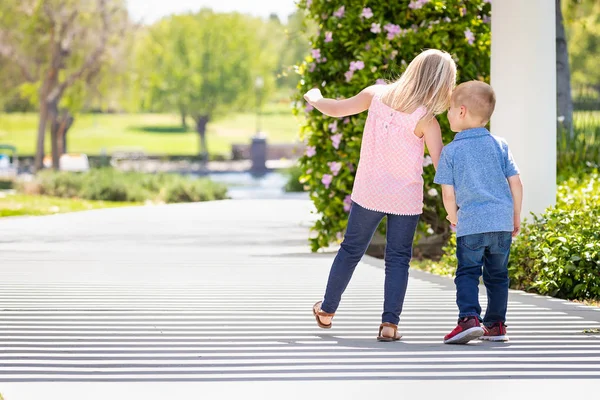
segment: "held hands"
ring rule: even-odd
[[[452,215],[448,214],[448,216],[446,218],[450,223],[453,227],[457,227],[456,226],[458,222],[458,219],[456,214]]]
[[[304,99],[310,104],[314,106],[319,100],[323,98],[320,89],[316,88],[314,88],[310,90],[305,94],[304,95]]]

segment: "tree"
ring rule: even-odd
[[[257,77],[263,77],[266,92],[273,87],[272,67],[273,52],[268,43],[262,40],[264,25],[262,20],[238,14],[218,14],[206,9],[196,14],[179,15],[163,19],[149,29],[138,51],[141,91],[147,93],[145,105],[155,111],[178,111],[182,116],[182,123],[187,115],[193,117],[200,144],[200,154],[205,160],[208,156],[206,136],[207,125],[215,118],[257,103],[254,84]]]
[[[358,159],[366,113],[342,119],[329,118],[305,106],[301,95],[312,87],[320,87],[325,97],[348,98],[368,86],[384,80],[392,80],[402,73],[410,61],[425,48],[438,48],[449,52],[459,64],[458,78],[461,82],[476,79],[489,81],[491,36],[490,31],[490,3],[484,0],[465,1],[461,0],[431,1],[401,0],[396,1],[372,0],[365,8],[363,2],[349,2],[341,0],[321,1],[299,0],[299,6],[309,18],[319,24],[319,32],[311,38],[312,49],[298,69],[301,76],[297,99],[297,111],[307,114],[306,123],[301,129],[301,134],[307,144],[307,153],[301,159],[303,174],[300,181],[308,186],[319,217],[313,227],[315,234],[310,240],[314,252],[342,238],[346,226],[352,188]],[[444,222],[445,215],[438,186],[433,185],[434,168],[429,164],[424,166],[425,206],[418,231],[425,235],[434,234],[444,238],[448,233],[448,224]],[[453,138],[446,117],[440,116],[439,120],[446,144]]]
[[[61,108],[61,101],[71,95],[82,98],[81,94],[86,83],[91,83],[97,76],[102,67],[103,57],[108,46],[117,36],[122,36],[123,20],[127,20],[127,13],[122,0],[26,0],[19,2],[3,2],[0,9],[0,55],[16,64],[27,82],[21,90],[37,100],[39,104],[39,120],[35,164],[36,170],[43,167],[44,143],[47,126],[50,126],[53,166],[57,168],[60,154],[64,149],[64,138],[73,121],[72,109]],[[71,105],[76,102],[71,98]]]
[[[600,3],[596,0],[564,0],[562,6],[562,10],[564,17],[564,22],[568,44],[572,84],[576,86],[583,86],[583,85],[595,87],[598,92],[600,92],[600,70],[597,66],[598,62],[598,54],[600,50]]]
[[[556,0],[556,52],[557,86],[557,100],[558,114],[564,119],[562,123],[568,131],[573,132],[573,105],[572,101],[569,62],[569,57],[567,47],[567,41],[563,21],[563,16],[561,6],[561,0]]]

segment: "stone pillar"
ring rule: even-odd
[[[539,213],[556,202],[556,142],[557,120],[555,19],[555,0],[492,0],[492,11],[491,83],[496,91],[497,99],[496,109],[491,121],[492,133],[507,140],[519,167],[524,185],[524,200],[523,217],[529,217],[530,212]]]

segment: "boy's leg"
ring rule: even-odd
[[[385,286],[384,291],[385,297],[382,318],[383,323],[387,322],[398,325],[399,320],[399,316],[401,312],[406,292],[409,272],[409,265],[412,255],[412,249],[414,237],[420,215],[411,216],[387,215],[387,231],[385,255]]]
[[[476,234],[457,238],[457,254],[458,264],[455,281],[457,292],[457,303],[459,310],[459,320],[457,326],[448,334],[444,338],[444,343],[451,344],[465,344],[474,339],[481,337],[485,332],[480,323],[480,318],[481,308],[478,299],[478,288],[484,253],[487,246],[489,238],[487,234]]]
[[[457,238],[457,255],[458,265],[456,273],[455,282],[457,293],[456,301],[459,309],[459,318],[470,317],[474,316],[480,319],[481,309],[478,298],[479,289],[478,288],[481,275],[487,241],[486,234],[474,234]]]
[[[484,257],[483,279],[487,292],[488,303],[484,320],[484,325],[489,327],[495,323],[505,324],[506,318],[509,283],[508,272],[507,268],[512,240],[512,232],[494,232],[492,238],[491,245],[486,250]]]
[[[369,244],[374,233],[385,214],[378,212],[368,210],[353,202],[351,209],[348,222],[347,230],[340,248],[335,258],[330,272],[325,295],[320,309],[327,313],[335,313],[340,303],[341,297],[347,286],[351,278],[356,266],[366,251]]]

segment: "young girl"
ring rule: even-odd
[[[312,89],[304,95],[305,100],[324,114],[333,117],[343,117],[369,110],[364,130],[360,157],[351,198],[352,202],[346,234],[331,268],[324,299],[313,306],[313,313],[320,328],[331,328],[331,321],[357,264],[365,253],[375,231],[383,217],[387,216],[387,231],[385,257],[385,268],[384,309],[377,339],[381,341],[394,341],[402,338],[396,331],[407,287],[409,263],[412,255],[412,245],[419,217],[423,207],[423,181],[424,141],[436,168],[443,145],[440,127],[434,116],[447,110],[456,78],[456,65],[448,53],[433,49],[422,52],[409,65],[399,80],[389,85],[377,85],[368,87],[352,98],[341,100],[323,98],[319,89]]]

